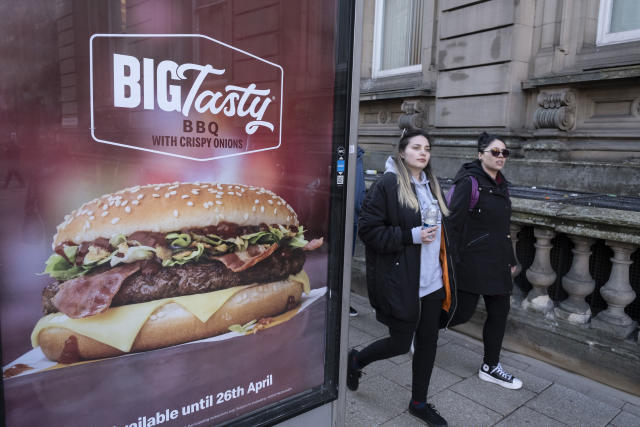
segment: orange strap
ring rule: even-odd
[[[439,255],[440,262],[443,274],[442,273],[443,285],[445,290],[446,296],[443,302],[442,307],[447,313],[450,309],[452,301],[451,288],[449,280],[448,269],[447,253],[445,245],[445,240],[444,231],[442,228],[441,239],[441,243]]]

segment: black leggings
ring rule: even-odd
[[[487,318],[485,322],[483,330],[484,352],[484,362],[490,366],[494,366],[498,364],[506,326],[507,317],[510,307],[510,294],[502,295],[483,295],[487,313]],[[472,316],[476,308],[480,295],[462,291],[458,291],[457,298],[457,305],[455,313],[449,325],[453,326],[467,322]]]
[[[412,366],[412,399],[419,402],[426,402],[427,391],[435,359],[437,346],[439,322],[441,311],[442,299],[429,298],[430,295],[421,298],[421,315],[415,335],[414,352]],[[409,352],[413,336],[413,332],[389,328],[390,337],[374,342],[358,353],[357,359],[358,365],[362,368],[375,361],[385,359]]]

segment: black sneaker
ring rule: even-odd
[[[479,371],[479,379],[496,384],[506,388],[515,390],[521,388],[523,384],[521,380],[503,370],[500,363],[494,366],[490,366],[484,363]]]
[[[354,317],[358,315],[358,311],[354,308],[351,306],[350,305],[349,311],[349,315],[350,317]]]
[[[350,390],[355,391],[358,389],[359,384],[359,380],[362,375],[362,370],[358,367],[357,362],[357,357],[358,351],[353,349],[348,353],[347,372],[347,386]]]
[[[438,412],[435,408],[433,404],[426,403],[421,407],[417,407],[412,401],[409,405],[409,412],[414,416],[426,422],[428,426],[437,427],[444,427],[449,426],[447,422]]]

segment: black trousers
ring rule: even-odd
[[[429,383],[436,355],[440,314],[442,302],[444,298],[444,290],[442,289],[420,299],[421,313],[415,334],[414,353],[412,363],[412,399],[419,402],[425,402]],[[390,336],[374,342],[359,352],[357,359],[358,365],[362,368],[375,361],[389,358],[409,352],[414,336],[413,332],[398,330],[389,328]]]
[[[487,313],[487,317],[483,329],[484,355],[484,363],[493,366],[499,364],[499,358],[506,327],[507,316],[510,308],[510,294],[502,295],[483,295]],[[480,295],[463,291],[458,291],[457,298],[457,307],[449,326],[453,326],[467,322],[472,316],[475,311]]]

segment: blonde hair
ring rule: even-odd
[[[393,158],[397,172],[396,174],[398,185],[398,200],[401,206],[407,207],[417,212],[420,212],[420,206],[417,198],[411,186],[410,174],[401,156],[408,144],[410,139],[416,136],[423,136],[428,139],[428,135],[424,132],[420,130],[410,130],[403,133],[398,145],[398,149]],[[445,201],[437,178],[431,166],[431,158],[428,164],[423,170],[430,184],[430,189],[436,198],[441,211],[444,216],[448,216],[450,213]]]

